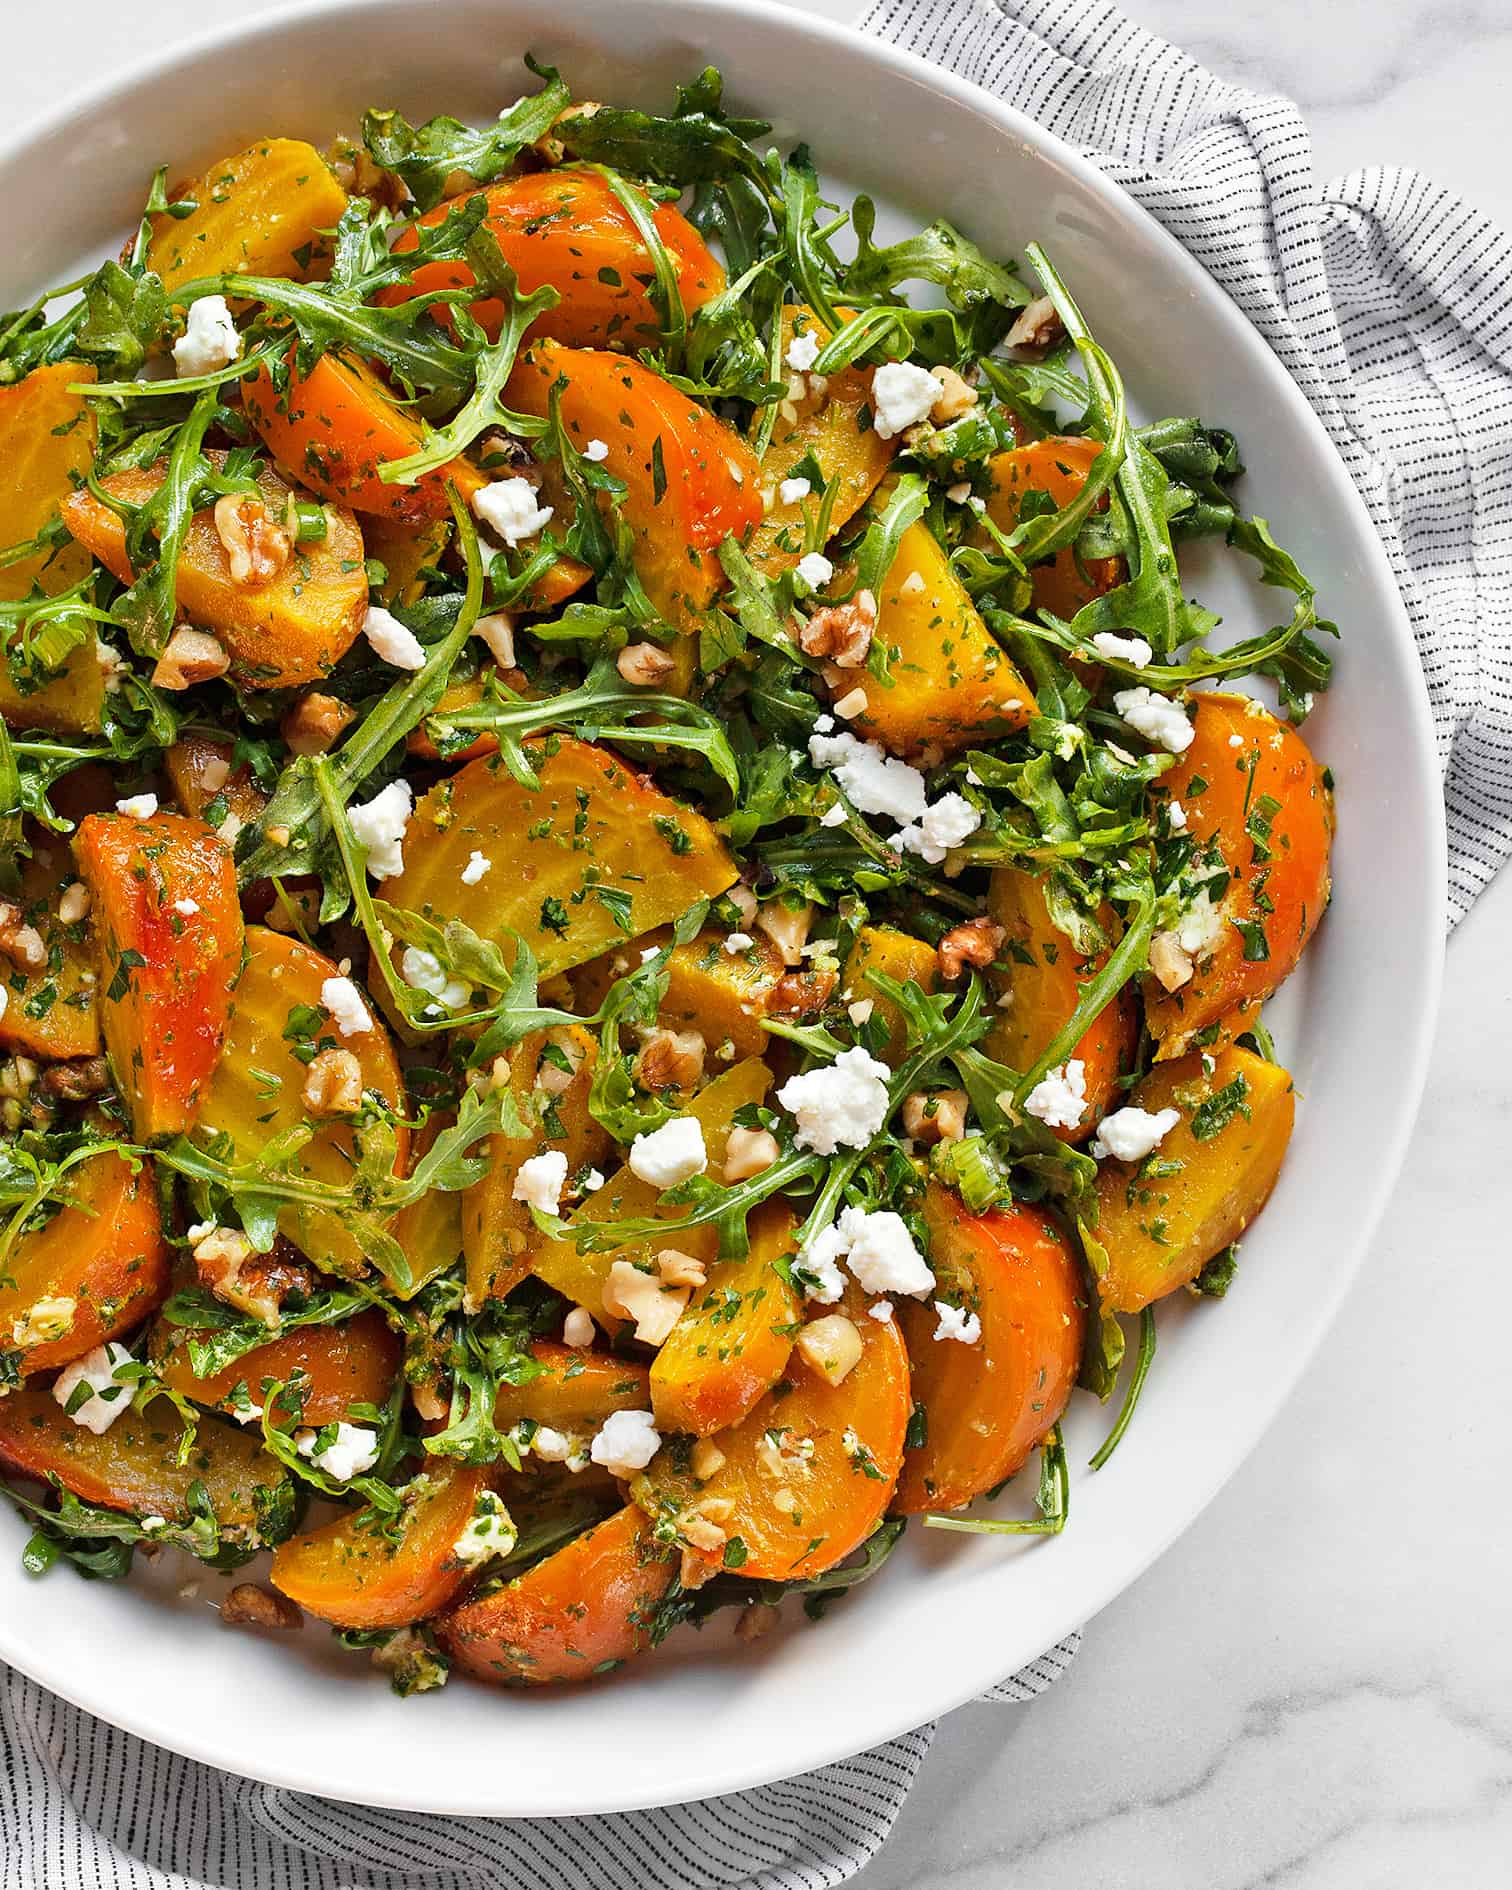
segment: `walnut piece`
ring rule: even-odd
[[[707,1274],[704,1262],[676,1248],[666,1248],[657,1253],[658,1273],[663,1283],[674,1288],[683,1287],[695,1289],[706,1284]]]
[[[230,667],[230,657],[216,637],[207,632],[188,626],[179,626],[172,634],[152,673],[152,682],[158,687],[172,691],[181,691],[224,675]]]
[[[653,1092],[671,1089],[688,1090],[693,1088],[703,1074],[706,1052],[706,1041],[698,1030],[675,1031],[662,1027],[654,1027],[647,1032],[642,1048],[636,1060],[635,1073],[642,1087]]]
[[[876,599],[869,590],[862,590],[849,602],[825,606],[813,614],[800,628],[798,642],[805,655],[827,659],[841,669],[854,669],[865,663],[877,621]]]
[[[303,1616],[299,1607],[286,1596],[252,1583],[239,1583],[228,1592],[221,1605],[221,1618],[225,1625],[285,1632],[299,1629],[303,1623]]]
[[[801,962],[802,952],[813,920],[814,908],[809,903],[795,908],[777,900],[761,906],[753,923],[771,938],[781,952],[785,965],[794,966]]]
[[[659,1277],[642,1271],[631,1262],[620,1260],[613,1263],[602,1291],[603,1308],[613,1316],[633,1320],[638,1341],[653,1347],[659,1347],[669,1335],[688,1302],[691,1289],[687,1287],[668,1288]]]
[[[273,581],[286,567],[293,553],[293,539],[272,515],[263,499],[247,494],[226,494],[216,502],[213,513],[215,530],[227,555],[232,583],[243,588],[259,588]]]
[[[627,645],[619,651],[615,664],[622,679],[633,685],[647,687],[656,686],[666,680],[672,673],[674,666],[673,658],[655,643],[642,642]]]
[[[956,926],[945,934],[938,947],[941,975],[948,982],[958,979],[966,965],[982,969],[993,962],[1006,936],[1003,926],[987,917],[979,917]]]
[[[1011,348],[1047,350],[1056,345],[1064,336],[1065,331],[1059,315],[1049,297],[1040,297],[1028,304],[1020,313],[1006,337],[1006,345]]]
[[[355,711],[335,696],[312,690],[304,694],[282,720],[280,733],[291,752],[298,756],[311,756],[326,753],[355,718]]]
[[[947,366],[935,369],[935,375],[943,387],[930,412],[930,419],[937,425],[945,425],[961,417],[979,402],[977,391],[955,370]]]
[[[110,1086],[109,1070],[104,1056],[53,1063],[43,1074],[39,1086],[43,1096],[51,1102],[58,1103],[82,1101],[104,1093]]]
[[[282,1256],[294,1252],[279,1239],[270,1255],[257,1255],[243,1232],[213,1227],[190,1231],[193,1255],[200,1281],[217,1297],[259,1320],[275,1332],[281,1324],[281,1302],[295,1289],[307,1294],[314,1289],[315,1277],[311,1268]]]
[[[1152,939],[1149,950],[1149,963],[1151,972],[1166,992],[1174,992],[1189,982],[1194,974],[1193,960],[1180,944],[1178,933],[1172,929],[1157,933]]]
[[[321,1118],[356,1114],[362,1106],[363,1087],[361,1063],[352,1051],[339,1048],[327,1048],[316,1055],[308,1067],[302,1097],[306,1109],[312,1117]]]
[[[20,968],[31,971],[41,970],[47,964],[47,951],[40,934],[35,928],[24,922],[22,909],[12,901],[0,899],[0,953],[8,957]]]
[[[749,1178],[766,1170],[779,1158],[780,1147],[775,1136],[768,1130],[736,1127],[730,1130],[726,1143],[723,1165],[723,1179],[727,1185]]]
[[[772,988],[765,1003],[765,1013],[770,1016],[804,1016],[820,1012],[829,1000],[838,982],[838,969],[834,967],[823,968],[811,965],[785,974]]]
[[[908,1095],[903,1103],[902,1117],[905,1133],[915,1141],[927,1144],[958,1141],[964,1136],[968,1102],[967,1092],[957,1089],[931,1095],[921,1091]]]
[[[805,1324],[796,1341],[796,1348],[808,1364],[832,1386],[839,1386],[860,1360],[862,1353],[861,1335],[855,1323],[844,1314],[834,1313]]]

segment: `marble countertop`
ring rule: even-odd
[[[1498,1341],[1498,1301],[1512,1215],[1512,1002],[1504,940],[1512,933],[1512,874],[1490,890],[1453,940],[1442,1022],[1414,1154],[1362,1277],[1298,1392],[1266,1439],[1196,1526],[1092,1626],[1067,1679],[1030,1707],[964,1709],[945,1723],[890,1843],[858,1881],[869,1890],[1414,1890],[1484,1890],[1505,1880],[1512,1849],[1512,1532],[1506,1506],[1512,1384]],[[1418,166],[1512,225],[1512,177],[1499,144],[1512,44],[1512,5],[1500,0],[1123,0],[1127,11],[1229,78],[1296,97],[1310,122],[1321,176],[1375,162]],[[19,9],[7,22],[0,100],[7,128],[140,53],[145,43],[266,10],[275,0],[137,0],[132,8],[75,0],[66,33],[46,9]],[[856,0],[807,0],[812,10],[845,19]]]

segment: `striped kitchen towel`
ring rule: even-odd
[[[1461,202],[1411,173],[1377,168],[1316,188],[1305,127],[1292,104],[1225,84],[1100,0],[878,0],[863,25],[994,91],[1093,157],[1200,259],[1266,337],[1320,414],[1357,482],[1390,555],[1423,656],[1445,774],[1449,818],[1451,918],[1460,917],[1512,848],[1512,268],[1509,240]],[[434,1818],[333,1804],[219,1774],[98,1723],[15,1673],[0,1672],[0,1890],[628,1890],[831,1890],[857,1874],[881,1846],[929,1748],[931,1727],[797,1780],[697,1805],[569,1822]],[[1023,1702],[1053,1684],[1075,1655],[1075,1635],[983,1697]]]

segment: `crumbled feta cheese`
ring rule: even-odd
[[[833,716],[827,713],[821,713],[815,720],[813,727],[815,732],[822,734],[830,733],[835,727],[835,720]]]
[[[474,1568],[494,1558],[508,1555],[515,1548],[517,1533],[508,1510],[495,1492],[485,1489],[478,1492],[470,1519],[453,1544],[453,1554],[465,1567]]]
[[[9,991],[2,985],[0,985],[0,1019],[3,1019],[9,1000]]]
[[[356,984],[348,977],[342,976],[324,980],[321,987],[321,1002],[343,1037],[367,1033],[373,1029],[371,1017]]]
[[[641,965],[647,964],[658,955],[661,948],[656,946],[650,946],[642,949],[640,956]]]
[[[599,1191],[605,1184],[606,1178],[604,1174],[596,1168],[591,1168],[581,1183],[581,1193],[588,1194]]]
[[[544,1461],[566,1463],[581,1453],[581,1442],[574,1434],[560,1431],[552,1427],[539,1425],[530,1438],[529,1453]]]
[[[812,489],[810,480],[800,476],[781,481],[779,485],[779,498],[784,505],[796,504],[809,495]]]
[[[846,1208],[836,1224],[846,1248],[846,1265],[866,1293],[920,1296],[932,1289],[936,1279],[900,1216],[892,1211],[867,1212],[858,1208]]]
[[[472,886],[478,883],[492,867],[493,861],[479,850],[473,849],[460,875],[461,884]]]
[[[506,669],[513,668],[516,662],[512,620],[506,612],[496,612],[479,618],[474,624],[472,634],[484,643],[499,666]]]
[[[676,1116],[650,1133],[636,1135],[627,1161],[632,1173],[650,1185],[662,1190],[675,1186],[707,1169],[708,1159],[701,1126],[694,1116]]]
[[[843,801],[836,801],[825,813],[820,819],[821,827],[832,829],[845,823],[849,816],[849,811]]]
[[[1243,735],[1236,733],[1229,736],[1227,745],[1231,748],[1238,748],[1243,746]]]
[[[944,390],[941,380],[929,370],[906,362],[885,363],[874,372],[872,383],[873,426],[878,439],[886,440],[925,420]]]
[[[814,734],[807,745],[812,766],[829,771],[852,805],[862,813],[881,814],[903,825],[922,819],[928,805],[924,774],[909,764],[887,754],[879,745],[863,741],[844,729],[832,735]]]
[[[892,1301],[885,1299],[880,1299],[872,1304],[868,1309],[869,1316],[880,1323],[892,1323],[894,1316],[894,1310]]]
[[[1120,717],[1149,740],[1172,753],[1182,753],[1189,747],[1194,737],[1193,724],[1180,705],[1153,692],[1144,686],[1117,692],[1113,704]]]
[[[1052,1128],[1074,1128],[1080,1125],[1086,1106],[1085,1067],[1081,1060],[1074,1059],[1061,1066],[1049,1070],[1027,1095],[1023,1105],[1026,1112]]]
[[[961,845],[981,824],[981,815],[975,807],[958,793],[949,792],[927,808],[920,820],[905,827],[895,838],[895,844],[902,849],[916,854],[932,865],[941,864],[951,848]]]
[[[1188,823],[1186,812],[1179,800],[1172,799],[1168,804],[1167,816],[1170,829],[1174,832],[1186,831]]]
[[[132,1362],[132,1353],[124,1346],[110,1340],[63,1369],[53,1385],[53,1396],[75,1423],[97,1435],[104,1434],[131,1404],[132,1386],[117,1381],[116,1374],[120,1367]],[[74,1404],[75,1394],[81,1385],[89,1387],[88,1394],[81,1402]]]
[[[537,533],[552,519],[554,508],[539,505],[535,488],[523,477],[513,476],[487,484],[474,494],[471,503],[476,518],[512,549]]]
[[[120,814],[132,819],[142,821],[152,818],[158,812],[158,801],[156,795],[151,793],[143,793],[116,801],[116,811]]]
[[[592,1345],[597,1334],[592,1316],[585,1308],[575,1307],[566,1315],[563,1328],[563,1342],[571,1348],[582,1349]]]
[[[1126,637],[1108,632],[1094,634],[1091,640],[1093,647],[1099,656],[1105,659],[1123,661],[1136,668],[1142,669],[1149,664],[1153,656],[1153,649],[1147,640],[1136,636]]]
[[[566,1154],[560,1150],[553,1150],[526,1158],[517,1171],[512,1190],[512,1198],[547,1213],[557,1213],[561,1194],[567,1178],[568,1162]]]
[[[379,1456],[379,1442],[376,1430],[339,1421],[335,1427],[335,1436],[325,1445],[320,1445],[320,1432],[308,1430],[296,1434],[296,1447],[300,1455],[309,1459],[315,1467],[343,1483],[365,1473],[375,1465]]]
[[[834,1304],[842,1297],[846,1282],[837,1262],[844,1251],[844,1240],[837,1225],[832,1224],[817,1232],[801,1251],[798,1262],[798,1272],[807,1298],[822,1304]]]
[[[779,1091],[776,1100],[796,1118],[795,1138],[798,1144],[824,1156],[833,1155],[841,1145],[863,1149],[880,1132],[888,1112],[888,1080],[893,1072],[859,1045],[842,1052],[832,1063],[790,1078]]]
[[[821,350],[821,341],[816,331],[811,329],[793,337],[786,352],[785,359],[786,365],[797,372],[804,373],[811,369]]]
[[[1182,951],[1195,960],[1210,954],[1224,933],[1225,919],[1221,906],[1213,903],[1209,889],[1205,886],[1183,909],[1176,928],[1177,941]]]
[[[964,504],[969,500],[972,494],[972,488],[970,480],[963,480],[947,488],[945,497],[950,501],[957,504]]]
[[[593,1439],[590,1451],[591,1460],[620,1477],[626,1477],[647,1466],[660,1448],[661,1438],[655,1427],[652,1413],[647,1410],[621,1410],[612,1412]]]
[[[582,456],[589,461],[595,463],[600,463],[608,457],[609,449],[607,443],[601,439],[595,438],[588,441],[582,452]]]
[[[1110,1156],[1125,1162],[1142,1161],[1181,1120],[1179,1110],[1169,1108],[1153,1113],[1135,1106],[1127,1106],[1104,1116],[1088,1149],[1094,1160]]]
[[[408,823],[413,809],[413,794],[407,782],[395,779],[382,789],[373,799],[349,809],[349,818],[353,833],[366,851],[366,870],[372,878],[381,880],[400,876],[404,870],[402,848]]]
[[[816,589],[830,581],[834,573],[834,567],[830,560],[820,552],[809,552],[800,559],[796,567],[796,575],[812,588]]]
[[[723,943],[724,952],[733,956],[749,950],[754,942],[752,935],[739,931],[728,933]]]
[[[471,998],[471,985],[466,981],[449,975],[434,954],[422,948],[406,947],[400,958],[400,973],[410,987],[436,999],[444,1008],[455,1011],[463,1008]]]
[[[373,650],[383,661],[394,667],[407,671],[420,670],[426,661],[425,650],[413,632],[381,605],[369,605],[363,618],[362,633]]]
[[[935,1299],[934,1308],[937,1315],[937,1325],[933,1336],[935,1341],[954,1340],[967,1345],[976,1345],[981,1337],[981,1322],[977,1314]]]
[[[184,378],[209,374],[229,365],[239,358],[242,343],[226,300],[221,294],[200,297],[189,307],[185,332],[173,345],[172,351],[177,377]]]
[[[859,1028],[869,1021],[876,1005],[873,999],[867,998],[852,1002],[846,1007],[852,1024]]]
[[[180,916],[187,917],[195,916],[200,910],[199,903],[192,898],[185,897],[174,901],[172,905],[173,911]]]

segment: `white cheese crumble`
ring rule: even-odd
[[[786,352],[785,361],[787,366],[799,373],[805,373],[812,368],[823,346],[816,331],[809,330],[793,337]]]
[[[872,384],[873,427],[879,439],[886,440],[925,420],[944,391],[942,381],[929,370],[904,362],[884,364],[874,372]]]
[[[859,1045],[840,1053],[833,1063],[790,1078],[779,1091],[776,1100],[796,1118],[795,1138],[798,1144],[824,1156],[833,1155],[840,1146],[863,1148],[880,1132],[888,1112],[888,1081],[893,1072]]]
[[[339,1421],[335,1427],[335,1435],[324,1447],[319,1444],[320,1432],[308,1430],[296,1434],[296,1447],[300,1455],[309,1459],[315,1467],[338,1481],[345,1482],[368,1471],[376,1464],[380,1452],[376,1430]]]
[[[820,552],[809,552],[800,559],[796,567],[796,575],[812,588],[817,589],[830,581],[834,573],[834,567],[830,560]]]
[[[1236,749],[1243,746],[1244,739],[1241,734],[1235,733],[1228,738],[1228,746],[1232,749]]]
[[[471,985],[466,981],[449,975],[434,954],[422,948],[406,947],[400,958],[401,975],[410,987],[436,999],[444,1008],[455,1011],[463,1008],[471,998]]]
[[[150,819],[158,812],[158,800],[155,794],[143,793],[116,801],[116,811],[120,814],[132,819],[142,821]]]
[[[612,1413],[592,1440],[590,1451],[591,1460],[620,1477],[627,1477],[648,1465],[660,1447],[661,1439],[649,1410],[621,1410]]]
[[[1093,647],[1101,658],[1112,660],[1119,660],[1140,669],[1148,666],[1153,656],[1153,649],[1147,640],[1136,636],[1126,637],[1108,632],[1094,634],[1091,640]]]
[[[844,1239],[837,1224],[833,1224],[818,1231],[802,1250],[798,1262],[806,1298],[822,1304],[834,1304],[842,1297],[846,1282],[837,1262],[845,1249]]]
[[[53,1385],[53,1397],[68,1413],[74,1423],[98,1435],[104,1434],[131,1404],[132,1388],[117,1381],[115,1372],[133,1359],[128,1348],[112,1341],[104,1343],[64,1369]],[[89,1395],[70,1410],[70,1403],[80,1385],[89,1386]]]
[[[1146,738],[1172,753],[1182,753],[1189,747],[1194,737],[1193,724],[1179,704],[1153,692],[1144,686],[1114,693],[1114,706],[1121,718]]]
[[[1167,816],[1170,829],[1174,832],[1186,831],[1188,823],[1186,812],[1179,800],[1172,799],[1168,804],[1167,811]]]
[[[553,507],[539,505],[535,488],[524,477],[514,476],[487,484],[474,494],[471,502],[476,518],[511,548],[539,532],[553,517]]]
[[[837,1226],[847,1246],[846,1263],[852,1275],[867,1294],[920,1296],[932,1289],[936,1279],[900,1216],[892,1211],[867,1212],[857,1208],[847,1208],[841,1215]]]
[[[593,463],[600,463],[607,459],[609,451],[607,443],[601,439],[595,438],[588,441],[582,452],[584,458]]]
[[[810,480],[800,476],[782,480],[779,485],[779,498],[784,505],[795,505],[809,495],[812,489]]]
[[[1204,887],[1184,908],[1176,927],[1178,943],[1183,951],[1193,959],[1205,957],[1211,953],[1224,933],[1225,919],[1220,905],[1214,905],[1208,888]]]
[[[848,809],[843,801],[836,801],[821,818],[819,824],[825,828],[834,828],[844,824],[848,818]]]
[[[887,754],[879,745],[861,740],[846,729],[830,735],[812,734],[807,747],[812,766],[831,772],[850,803],[861,813],[885,815],[903,826],[922,819],[928,805],[924,774],[909,764]]]
[[[401,670],[414,671],[422,668],[426,660],[425,650],[413,632],[381,605],[369,605],[363,618],[362,633],[373,650],[385,662]]]
[[[873,1303],[868,1309],[869,1316],[880,1323],[892,1323],[894,1316],[893,1303],[887,1299],[882,1299]]]
[[[512,1187],[512,1198],[547,1213],[557,1213],[561,1194],[567,1178],[568,1160],[564,1151],[553,1150],[527,1158],[519,1167]]]
[[[9,991],[2,985],[0,985],[0,1019],[3,1019],[9,1000]]]
[[[902,849],[919,855],[927,864],[936,865],[944,861],[949,850],[962,844],[981,824],[981,816],[977,809],[960,794],[950,791],[927,808],[918,822],[908,824],[895,838],[895,844]]]
[[[191,917],[197,915],[200,910],[198,902],[191,898],[186,897],[173,901],[172,910],[177,914],[184,917]]]
[[[472,634],[485,644],[499,666],[506,669],[513,668],[516,662],[512,620],[507,613],[497,612],[479,618],[474,625]]]
[[[460,875],[461,883],[469,886],[477,884],[491,869],[493,861],[479,850],[473,849]]]
[[[977,1314],[935,1299],[934,1308],[937,1315],[937,1325],[933,1336],[935,1341],[954,1340],[967,1345],[976,1345],[981,1337],[981,1322]]]
[[[381,880],[400,876],[404,870],[402,848],[406,830],[413,808],[413,794],[407,782],[396,780],[388,784],[371,801],[351,807],[349,817],[353,833],[366,851],[366,870],[372,878]]]
[[[341,976],[324,980],[321,987],[321,1002],[343,1037],[372,1032],[373,1024],[365,1003],[355,983],[349,977]]]
[[[187,378],[211,373],[229,365],[239,358],[242,344],[226,300],[222,295],[209,295],[198,299],[189,307],[185,332],[173,345],[172,351],[177,377]]]
[[[1052,1128],[1075,1128],[1080,1124],[1086,1107],[1085,1067],[1083,1061],[1074,1059],[1048,1071],[1029,1093],[1024,1102],[1025,1111]]]
[[[495,1492],[486,1489],[478,1492],[471,1517],[453,1544],[453,1554],[465,1567],[474,1568],[491,1559],[511,1554],[517,1540],[517,1532],[508,1510]]]
[[[635,1136],[628,1158],[628,1165],[635,1176],[660,1190],[671,1188],[706,1170],[708,1161],[701,1125],[695,1117],[678,1115],[651,1132]]]
[[[605,1185],[606,1177],[598,1168],[592,1168],[583,1179],[580,1192],[586,1195],[599,1191]]]
[[[749,950],[754,942],[752,936],[744,932],[736,931],[728,934],[723,942],[723,951],[733,956]]]
[[[1181,1120],[1179,1111],[1171,1107],[1152,1114],[1136,1106],[1127,1106],[1104,1116],[1088,1149],[1094,1160],[1110,1156],[1125,1162],[1142,1161]]]

